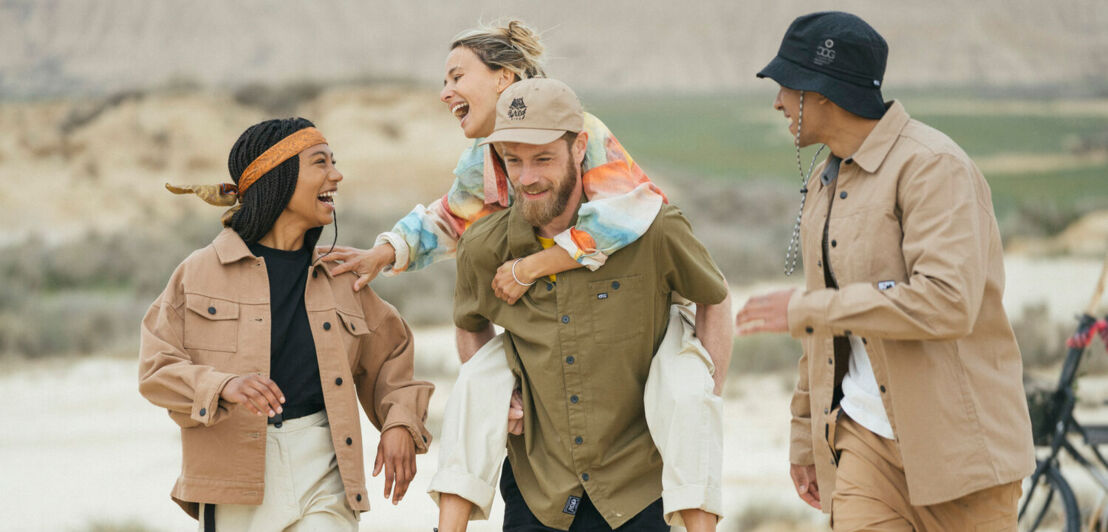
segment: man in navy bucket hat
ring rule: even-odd
[[[799,17],[789,27],[776,57],[756,75],[773,79],[781,86],[773,105],[789,122],[803,182],[801,207],[786,256],[786,275],[802,255],[805,286],[750,298],[735,318],[741,334],[784,331],[801,340],[803,348],[791,409],[790,474],[799,496],[811,506],[831,513],[833,530],[1015,530],[1021,479],[1034,469],[1034,450],[1022,379],[1022,359],[1002,304],[1004,284],[1003,250],[987,181],[966,153],[946,135],[909,117],[900,101],[884,102],[881,93],[888,50],[885,40],[863,20],[845,12],[822,12]],[[806,175],[800,169],[799,148],[816,143],[831,151],[825,162]]]
[[[768,77],[789,88],[820,93],[845,110],[864,118],[880,119],[886,110],[880,89],[886,66],[888,47],[884,39],[871,27],[857,16],[840,12],[822,12],[799,17],[789,27],[777,56],[756,75],[760,78]]]

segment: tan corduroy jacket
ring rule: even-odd
[[[270,315],[268,278],[264,260],[254,256],[236,232],[225,228],[210,245],[191,254],[175,271],[166,288],[150,308],[142,322],[139,373],[139,392],[154,404],[163,407],[181,428],[183,452],[182,469],[171,497],[195,518],[198,502],[221,504],[261,504],[263,496],[267,419],[219,399],[223,387],[235,376],[255,373],[270,374]],[[333,278],[321,263],[314,264],[305,291],[306,310],[315,342],[327,416],[348,505],[356,511],[368,511],[358,403],[379,430],[404,425],[412,435],[418,453],[426,452],[431,436],[424,425],[429,398],[434,388],[431,383],[413,380],[413,345],[410,330],[395,309],[369,289],[353,292],[353,273]]]
[[[824,510],[830,511],[835,478],[835,460],[826,438],[827,417],[847,366],[849,349],[835,351],[833,337],[853,334],[863,339],[902,455],[911,504],[928,505],[951,500],[978,490],[1021,479],[1033,470],[1034,461],[1030,422],[1022,382],[1022,359],[1003,306],[1004,272],[1001,241],[986,180],[967,155],[943,133],[910,118],[900,103],[895,101],[853,157],[843,160],[837,180],[824,187],[816,171],[808,184],[809,196],[802,215],[802,244],[806,290],[794,293],[788,308],[789,332],[803,342],[798,385],[792,401],[791,462],[798,465],[815,464]],[[838,290],[826,288],[823,269],[822,238],[829,212],[827,256]]]

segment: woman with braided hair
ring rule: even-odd
[[[428,206],[418,205],[368,250],[340,247],[323,260],[340,262],[334,273],[358,272],[357,290],[382,272],[395,273],[418,270],[438,261],[454,257],[459,236],[479,218],[510,206],[514,196],[502,161],[491,148],[480,144],[494,129],[498,97],[509,85],[524,79],[546,76],[541,63],[543,47],[535,33],[517,20],[504,25],[479,28],[459,34],[449,47],[440,99],[458,120],[463,134],[475,142],[460,156],[448,194]],[[487,519],[509,431],[518,435],[522,429],[523,407],[518,395],[512,396],[512,382],[501,337],[458,330],[459,356],[464,363],[446,410],[438,471],[432,482],[430,493],[440,504],[440,531],[465,529],[465,518]],[[668,474],[663,476],[663,497],[667,522],[697,530],[712,530],[722,510],[720,487],[722,434],[718,395],[728,367],[731,345],[730,316],[696,316],[695,328],[700,340],[677,353],[659,353],[651,374],[678,375],[666,363],[702,353],[704,362],[696,363],[695,385],[672,386],[660,379],[648,380],[648,394],[654,389],[674,411],[650,422]],[[540,238],[544,251],[506,261],[498,269],[492,285],[497,296],[510,304],[525,296],[538,279],[555,277],[581,267],[601,269],[607,257],[632,243],[647,231],[666,199],[661,190],[651,182],[607,127],[597,117],[585,112],[584,129],[588,137],[582,181],[587,201],[581,205],[575,226],[549,240]],[[505,466],[501,488],[511,476],[511,467]],[[466,412],[486,413],[480,420]],[[479,449],[465,442],[483,442]]]
[[[357,530],[358,513],[369,510],[357,403],[381,433],[373,474],[386,473],[386,497],[398,503],[415,473],[415,454],[425,452],[431,436],[424,425],[432,384],[413,380],[412,335],[403,319],[371,290],[353,291],[354,274],[331,275],[312,252],[324,226],[334,221],[333,197],[342,179],[327,141],[308,119],[294,118],[264,121],[245,130],[231,150],[227,164],[234,184],[167,187],[175,193],[193,193],[216,205],[233,206],[223,217],[225,227],[210,245],[193,253],[179,266],[141,323],[140,392],[181,426],[183,452],[182,471],[170,496],[207,530],[271,530]]]

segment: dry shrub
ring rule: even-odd
[[[145,310],[162,289],[176,265],[190,252],[211,238],[210,225],[194,219],[180,219],[148,224],[134,224],[128,231],[109,234],[92,232],[70,242],[51,244],[37,237],[0,249],[0,354],[28,357],[91,353],[116,348],[134,349],[137,345],[138,325]]]
[[[1039,202],[1022,202],[1013,208],[1001,210],[998,216],[998,224],[1000,231],[1006,243],[1012,237],[1017,235],[1023,237],[1031,236],[1036,237],[1045,237],[1058,234],[1096,206],[1088,206],[1083,202],[1064,203],[1055,201],[1041,201]]]
[[[1047,305],[1043,303],[1025,305],[1019,316],[1011,322],[1021,352],[1025,367],[1033,369],[1050,368],[1061,364],[1067,353],[1066,341],[1076,329],[1076,321],[1069,323],[1059,323],[1052,320]],[[1099,349],[1095,340],[1082,362],[1082,373],[1102,373],[1108,370],[1108,361],[1102,356],[1095,356]]]
[[[707,248],[731,285],[744,285],[771,278],[781,278],[785,249],[792,230],[791,222],[795,217],[800,195],[785,183],[771,180],[718,180],[689,178],[676,181],[676,186],[666,186],[671,202],[680,208],[692,225],[694,233]]]
[[[812,526],[811,512],[815,512],[802,504],[798,499],[796,503],[786,503],[768,500],[758,501],[753,501],[745,506],[739,514],[730,524],[727,530],[742,531],[779,531],[810,530]],[[725,520],[722,524],[729,524]]]
[[[24,241],[0,248],[0,355],[31,358],[137,349],[139,324],[148,306],[160,294],[176,266],[195,250],[208,244],[220,230],[219,222],[209,216],[188,215],[177,219],[133,223],[127,230],[109,233],[91,231],[79,238],[60,243],[49,243],[35,235]],[[382,297],[394,304],[413,325],[451,323],[454,273],[452,263],[432,266],[427,271],[408,273],[392,278],[380,278],[371,285]],[[340,244],[368,248],[379,231],[388,228],[402,213],[344,216]],[[333,232],[325,231],[320,245],[330,245]]]
[[[259,83],[251,83],[238,88],[233,93],[234,100],[239,104],[258,108],[273,116],[288,116],[294,114],[299,106],[316,98],[323,92],[324,86],[318,82],[306,81],[301,81],[282,85],[271,85]]]
[[[756,373],[795,373],[802,350],[800,342],[785,334],[755,334],[757,335],[735,337],[733,344],[731,363],[728,373],[734,375]]]
[[[120,105],[125,102],[132,100],[139,100],[146,96],[144,92],[132,90],[119,92],[102,99],[89,101],[73,107],[69,113],[58,126],[60,131],[65,135],[75,132],[93,121],[103,113]]]
[[[87,532],[147,532],[154,530],[143,523],[136,520],[130,520],[123,522],[119,522],[103,520],[97,520],[88,524],[84,530]]]

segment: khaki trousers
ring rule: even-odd
[[[662,495],[665,520],[670,525],[683,526],[680,510],[700,509],[719,516],[723,513],[721,489],[722,453],[722,399],[713,393],[714,364],[694,332],[695,318],[691,305],[673,305],[666,335],[652,362],[644,392],[645,415],[653,439],[663,460]],[[515,380],[508,367],[503,335],[497,335],[463,365],[445,409],[438,466],[428,491],[437,504],[441,493],[455,494],[473,503],[470,520],[488,519],[501,467],[506,453],[508,408]]]
[[[842,413],[830,427],[829,440],[839,455],[835,490],[832,496],[832,527],[834,531],[1013,531],[1017,529],[1017,508],[1021,490],[1020,482],[1005,484],[975,492],[954,500],[930,506],[911,506],[899,448],[896,441],[877,436]],[[957,467],[957,464],[942,464],[946,467]]]
[[[223,504],[215,505],[215,518],[216,530],[260,532],[286,531],[290,532],[358,530],[358,515],[346,504],[345,493],[337,463],[326,413],[319,413],[283,422],[281,429],[269,424],[267,432],[263,503],[257,506]],[[200,529],[204,530],[204,507],[202,503]]]

